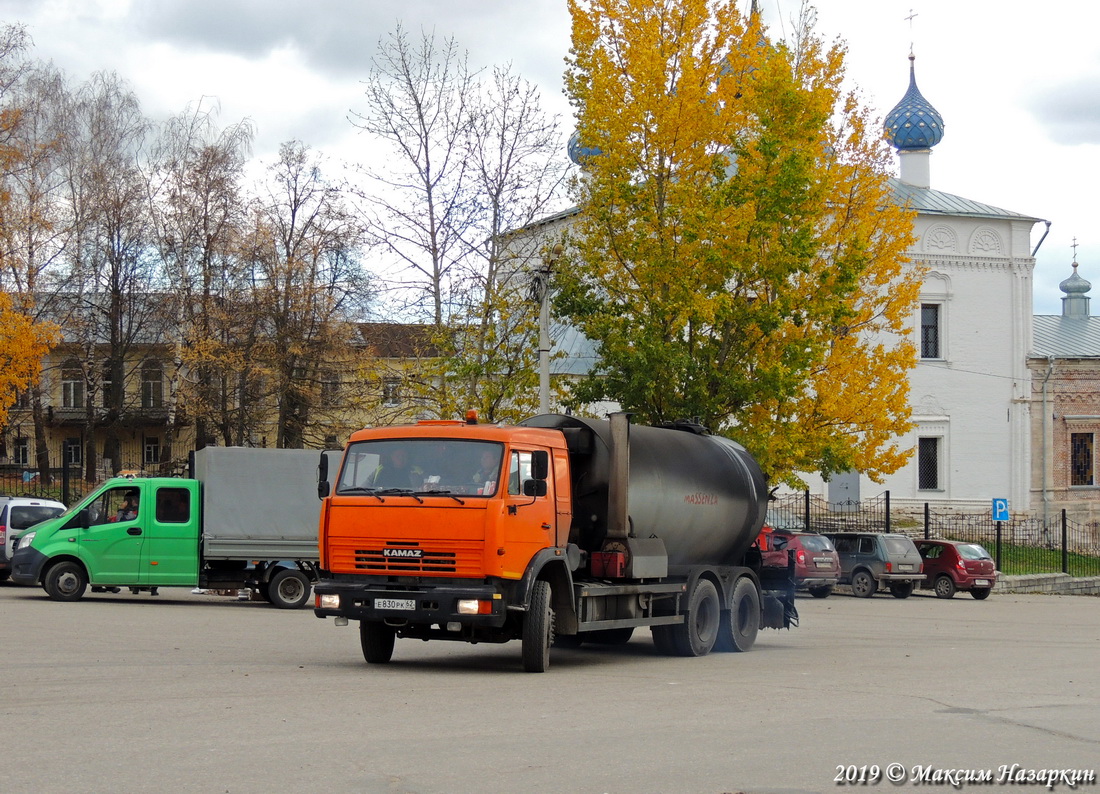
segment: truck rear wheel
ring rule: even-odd
[[[522,659],[525,672],[543,672],[549,667],[549,651],[554,639],[554,614],[551,602],[551,588],[549,582],[543,580],[535,581],[532,591],[530,606],[524,619],[522,637]]]
[[[43,587],[51,599],[58,601],[69,602],[76,601],[83,597],[88,583],[88,578],[84,569],[79,563],[72,561],[63,561],[54,565],[46,572],[43,582]]]
[[[678,655],[697,657],[707,655],[716,644],[721,618],[721,605],[715,585],[708,579],[698,579],[690,597],[689,608],[684,623],[674,625],[672,633]]]
[[[742,576],[735,584],[730,601],[730,609],[722,615],[722,624],[719,632],[718,649],[727,651],[748,652],[753,646],[760,627],[760,597],[757,588],[752,580]]]
[[[362,651],[366,662],[372,664],[381,664],[388,663],[391,659],[394,648],[396,634],[395,629],[380,622],[360,621],[360,635]]]
[[[311,590],[311,584],[307,576],[300,571],[283,568],[274,574],[267,586],[267,597],[273,606],[283,609],[296,609],[305,605],[309,598]]]

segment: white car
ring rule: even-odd
[[[18,539],[27,528],[42,521],[62,514],[66,509],[65,505],[58,501],[29,497],[16,497],[0,496],[0,581],[8,580],[11,570],[11,561]]]

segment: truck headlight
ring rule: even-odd
[[[340,598],[338,594],[323,594],[319,596],[319,606],[323,609],[340,609]]]
[[[16,544],[18,548],[23,548],[29,546],[33,541],[37,533],[33,531],[24,533],[21,537],[16,540]]]
[[[458,614],[465,615],[492,614],[492,601],[483,599],[458,599],[456,610]]]

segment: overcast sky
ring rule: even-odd
[[[561,79],[569,44],[569,20],[565,0],[0,0],[0,23],[25,23],[34,42],[33,55],[60,66],[75,83],[100,70],[114,71],[132,84],[150,118],[171,116],[204,97],[220,103],[223,126],[249,117],[257,126],[256,156],[270,161],[280,142],[295,139],[340,160],[362,161],[370,151],[348,119],[349,112],[365,110],[361,89],[376,43],[400,21],[414,34],[423,28],[454,38],[478,66],[511,63],[515,71],[543,88],[544,104],[572,126]],[[932,151],[932,187],[1052,222],[1039,251],[1034,290],[1036,313],[1061,313],[1059,282],[1070,275],[1075,236],[1081,275],[1100,287],[1100,19],[1100,2],[1079,0],[818,0],[818,32],[827,39],[842,38],[848,46],[848,75],[872,109],[884,117],[907,90],[910,42],[915,49],[918,86],[945,119],[945,139]],[[799,0],[758,0],[772,28],[781,36],[798,10]],[[1046,226],[1040,222],[1032,233],[1032,247],[1039,243]]]

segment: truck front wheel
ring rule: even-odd
[[[300,571],[283,568],[274,574],[267,586],[267,599],[276,607],[283,609],[296,609],[301,607],[308,601],[311,590],[311,584],[307,576]]]
[[[684,623],[673,625],[673,636],[678,654],[682,656],[695,657],[703,656],[709,653],[716,643],[721,619],[721,605],[715,585],[708,579],[698,579],[691,596],[689,610],[685,617]]]
[[[371,664],[381,664],[388,663],[391,659],[394,648],[396,634],[395,629],[380,622],[360,621],[360,633],[361,645],[365,661]]]
[[[43,587],[51,599],[58,601],[69,602],[76,601],[83,597],[88,583],[87,574],[79,563],[72,561],[63,561],[54,565],[47,571],[43,581]]]
[[[753,646],[759,630],[761,609],[759,593],[753,581],[746,577],[741,577],[735,584],[730,600],[730,609],[722,615],[723,619],[719,634],[718,646],[720,650],[743,652],[749,651]]]
[[[530,606],[524,620],[522,634],[522,659],[525,672],[543,672],[549,667],[549,651],[554,639],[554,613],[551,600],[552,593],[550,583],[544,580],[535,581],[532,591]]]

